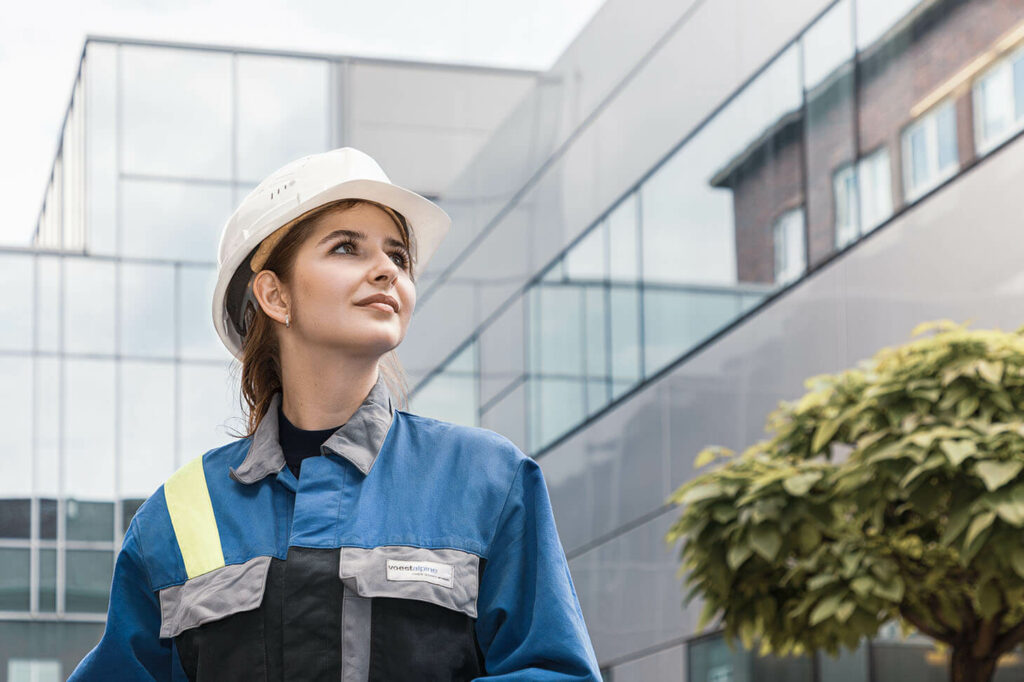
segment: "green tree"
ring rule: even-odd
[[[971,329],[944,320],[918,326],[909,344],[884,349],[852,370],[807,379],[807,393],[796,402],[782,402],[767,420],[768,437],[738,455],[722,447],[709,447],[697,455],[698,468],[722,459],[723,465],[699,475],[677,489],[669,499],[683,509],[665,539],[672,546],[682,538],[680,576],[686,573],[687,603],[698,595],[705,601],[698,629],[719,618],[728,641],[738,639],[749,649],[759,642],[761,653],[798,654],[821,650],[836,655],[842,645],[852,649],[891,618],[948,646],[951,652],[950,672],[953,682],[987,682],[993,678],[1000,657],[1024,641],[1024,327],[1012,333]]]

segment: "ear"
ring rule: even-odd
[[[285,317],[291,309],[289,295],[285,288],[284,284],[272,270],[262,270],[255,276],[252,286],[254,296],[263,310],[268,316],[282,324],[285,324]]]

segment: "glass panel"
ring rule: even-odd
[[[639,267],[637,218],[637,194],[633,193],[621,202],[609,215],[607,219],[609,238],[609,273],[612,280],[625,282],[635,285],[640,276]]]
[[[607,289],[604,285],[587,286],[583,291],[585,299],[585,340],[584,353],[586,361],[585,373],[586,381],[586,415],[590,416],[605,406],[611,400],[611,390],[608,371],[607,328]]]
[[[178,365],[179,371],[178,420],[181,430],[179,441],[181,449],[178,454],[177,462],[184,463],[214,447],[230,442],[233,438],[229,435],[228,428],[235,430],[244,430],[241,414],[237,382],[230,374],[226,365],[199,365],[183,363]]]
[[[114,502],[92,502],[67,499],[65,506],[67,514],[66,523],[66,536],[68,540],[95,541],[112,541],[114,536]]]
[[[114,254],[116,250],[117,146],[116,139],[117,46],[105,43],[89,42],[85,59],[87,148],[87,232],[86,241],[89,252],[95,254]]]
[[[836,172],[833,182],[835,201],[836,247],[840,249],[857,239],[859,228],[858,194],[856,184],[857,177],[853,165],[848,165]]]
[[[66,562],[66,580],[65,607],[68,612],[82,612],[105,613],[107,609],[113,569],[114,552],[106,551],[80,550],[67,550],[65,558]]]
[[[906,131],[904,140],[905,158],[909,158],[908,182],[906,195],[908,200],[914,198],[929,179],[929,163],[926,139],[926,121],[921,121]]]
[[[121,150],[121,171],[127,173],[181,177],[185,176],[231,180],[232,79],[230,54],[191,50],[134,46],[122,46],[120,56],[122,93]]]
[[[942,173],[951,167],[956,165],[958,158],[957,148],[956,117],[955,106],[951,100],[937,110],[936,114],[938,141],[938,172]]]
[[[1015,118],[1018,122],[1024,119],[1024,52],[1019,52],[1012,62],[1013,78],[1013,85],[1015,109]]]
[[[0,539],[29,539],[31,534],[31,499],[11,499],[0,499]]]
[[[842,647],[838,656],[833,657],[826,653],[819,652],[817,658],[819,669],[819,680],[831,682],[869,682],[868,670],[869,646],[865,640],[853,653]]]
[[[120,411],[120,497],[146,498],[159,487],[174,470],[175,404],[174,365],[142,362],[124,361],[121,368],[121,389],[118,396]]]
[[[838,168],[852,164],[856,158],[855,130],[857,126],[852,19],[852,0],[841,0],[813,24],[802,38],[806,108],[803,141],[806,151],[807,198],[805,202],[811,266],[819,263],[861,233],[857,211],[857,186],[851,169],[840,192],[834,179]],[[799,150],[799,141],[768,150],[776,157],[775,174],[783,178],[799,177],[798,173],[786,169],[788,148]],[[773,193],[788,193],[792,191],[784,184],[771,186]],[[844,218],[846,223],[836,222]]]
[[[39,255],[37,259],[36,270],[36,282],[38,297],[36,316],[38,326],[37,347],[39,351],[50,352],[55,352],[59,350],[60,318],[63,307],[60,300],[61,280],[61,258]]]
[[[750,655],[740,647],[730,648],[721,636],[715,636],[688,643],[686,649],[688,660],[688,670],[687,679],[691,682],[753,682],[751,675]]]
[[[28,611],[30,607],[30,552],[28,548],[0,548],[0,611]]]
[[[863,230],[868,233],[890,217],[893,209],[892,200],[892,188],[889,153],[887,147],[883,147],[866,158],[862,159],[858,167],[858,176],[860,180],[860,212],[863,222]]]
[[[70,499],[110,501],[114,499],[115,407],[115,362],[105,360],[84,360],[67,359],[65,370],[65,407],[67,411],[64,424],[64,491]],[[114,529],[110,524],[103,539],[108,539]]]
[[[121,297],[120,350],[122,354],[170,358],[174,356],[174,267],[167,265],[121,263],[120,293]]]
[[[524,321],[523,298],[518,298],[503,311],[485,328],[481,330],[478,340],[480,360],[480,403],[485,405],[514,382],[520,380],[524,373]]]
[[[776,223],[775,227],[776,273],[776,283],[782,285],[787,284],[799,278],[806,269],[803,210],[799,208],[783,214]]]
[[[126,531],[128,528],[135,514],[145,501],[145,499],[135,498],[122,500],[122,529]]]
[[[802,99],[799,44],[786,50],[684,146],[665,162],[641,187],[645,349],[644,371],[649,377],[737,315],[742,297],[774,291],[773,223],[776,216],[800,202],[803,181],[799,130]],[[831,194],[830,180],[826,180],[826,190]]]
[[[979,150],[986,149],[1008,131],[1014,116],[1011,74],[1007,65],[1002,64],[991,71],[975,84],[975,103],[980,129]]]
[[[605,279],[608,275],[608,260],[606,244],[607,225],[603,220],[565,253],[565,277],[570,280],[583,280],[588,281]]]
[[[304,155],[325,151],[329,147],[327,79],[328,65],[326,61],[265,56],[239,55],[237,61],[238,119],[238,172],[240,179],[259,181],[281,166]]]
[[[60,436],[63,423],[60,385],[61,360],[37,355],[34,359],[35,365],[34,419],[34,454],[33,461],[35,494],[44,497],[57,497],[59,489],[59,452]]]
[[[115,269],[113,263],[93,259],[69,258],[65,262],[64,293],[64,346],[66,351],[72,353],[82,353],[113,354],[115,350],[114,332],[115,328]]]
[[[231,185],[207,184],[150,180],[124,180],[121,184],[122,209],[122,254],[128,256],[215,263],[221,228],[233,212]]]
[[[478,426],[477,380],[476,361],[477,350],[475,342],[469,344],[439,372],[417,388],[415,393],[410,399],[410,412],[463,425]]]
[[[8,663],[8,682],[58,682],[65,679],[62,675],[61,661],[55,660],[28,660],[11,658]]]
[[[32,416],[33,361],[31,355],[19,356],[0,356],[0,374],[3,390],[0,390],[0,414],[4,415],[0,426],[0,479],[0,499],[30,497],[32,486],[33,449],[32,444]]]
[[[858,49],[863,49],[876,41],[914,8],[922,0],[857,0],[857,28],[856,32]]]
[[[0,327],[0,349],[23,351],[31,351],[33,346],[33,335],[34,261],[31,254],[0,254],[0,288],[9,295],[4,296],[0,305],[0,318],[4,321]]]
[[[612,400],[639,382],[641,375],[640,310],[640,294],[637,284],[614,285],[609,293],[609,309],[611,344]]]
[[[52,612],[56,610],[56,571],[57,551],[53,549],[39,549],[39,610],[45,612]]]
[[[217,278],[216,268],[196,266],[180,266],[179,271],[179,280],[180,286],[178,316],[180,327],[180,353],[182,358],[199,360],[206,359],[218,360],[229,359],[231,356],[217,335],[213,325],[211,312],[213,296]]]
[[[39,500],[40,518],[40,539],[47,540],[56,540],[57,535],[58,504],[56,499],[50,498],[43,498]]]

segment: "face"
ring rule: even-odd
[[[369,204],[359,204],[346,210],[330,212],[320,217],[297,253],[290,287],[291,331],[298,344],[343,350],[351,354],[378,358],[398,346],[405,336],[415,306],[416,294],[410,273],[411,264],[398,227],[384,210]],[[397,312],[387,303],[359,304],[368,297],[381,294],[390,297],[397,306]]]

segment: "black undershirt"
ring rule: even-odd
[[[294,475],[298,478],[302,461],[308,457],[320,455],[320,446],[341,426],[320,430],[304,430],[293,425],[285,416],[280,403],[278,409],[279,441],[285,457],[287,465]]]

